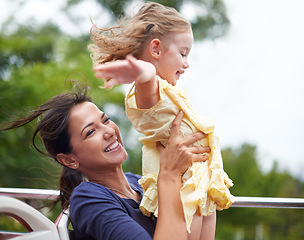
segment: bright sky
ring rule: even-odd
[[[257,146],[261,165],[267,170],[272,166],[273,160],[277,160],[281,168],[288,169],[297,175],[303,177],[304,165],[304,156],[302,152],[304,141],[304,114],[303,110],[304,96],[304,30],[303,26],[304,18],[302,11],[304,7],[304,2],[300,0],[283,1],[279,0],[226,0],[231,26],[229,34],[225,37],[213,42],[198,43],[194,45],[190,59],[190,67],[185,75],[179,83],[187,92],[195,107],[201,112],[214,118],[216,123],[216,131],[221,140],[222,148],[228,146],[239,146],[244,142],[252,143]]]
[[[195,43],[190,56],[190,67],[180,79],[179,86],[186,90],[194,106],[200,113],[213,117],[216,123],[216,133],[220,138],[222,149],[229,146],[237,147],[246,142],[257,146],[261,166],[267,170],[271,167],[274,160],[278,161],[281,169],[288,169],[298,176],[304,177],[303,155],[301,151],[304,140],[304,114],[301,105],[304,101],[304,16],[301,12],[304,8],[304,2],[300,0],[291,0],[287,1],[279,0],[225,0],[231,25],[228,36],[212,42]],[[16,9],[10,0],[2,0],[0,4],[0,24],[9,13],[14,12],[20,21],[28,21],[29,17],[33,17],[42,22],[50,19],[61,24],[64,31],[72,33],[89,31],[91,24],[88,17],[88,13],[98,22],[98,18],[107,18],[107,14],[91,1],[87,1],[72,11],[79,12],[80,17],[88,20],[84,25],[75,24],[69,25],[66,16],[58,11],[62,4],[61,0],[51,1],[41,1],[35,0],[25,1],[25,8]]]

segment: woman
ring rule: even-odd
[[[86,94],[86,87],[76,92],[57,95],[34,110],[29,116],[1,127],[1,131],[20,127],[40,117],[32,141],[36,150],[53,158],[63,166],[60,182],[61,199],[63,210],[70,205],[71,218],[77,239],[187,239],[187,233],[180,196],[181,182],[182,175],[193,161],[205,161],[206,157],[202,154],[211,151],[205,147],[187,147],[192,143],[205,137],[204,133],[199,132],[182,139],[179,136],[179,127],[184,113],[180,112],[174,121],[171,130],[171,135],[165,148],[158,144],[161,157],[160,171],[158,178],[158,190],[159,212],[157,222],[152,218],[144,216],[139,209],[139,205],[142,195],[142,190],[137,180],[141,177],[131,173],[123,174],[122,163],[126,160],[127,156],[117,125],[108,118],[106,114],[97,107]],[[37,148],[34,141],[39,132],[48,154]]]

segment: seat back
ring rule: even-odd
[[[12,216],[27,228],[30,232],[13,239],[24,240],[29,239],[34,240],[38,239],[49,240],[60,240],[55,224],[46,217],[41,213],[35,209],[23,202],[19,200],[12,198],[13,197],[0,196],[0,213],[6,214]]]
[[[72,236],[73,232],[71,233],[68,227],[69,227],[70,221],[69,213],[69,209],[64,210],[66,211],[62,211],[56,220],[55,223],[56,226],[61,240],[67,240],[71,239],[72,240],[73,238]]]

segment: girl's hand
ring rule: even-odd
[[[155,79],[156,71],[154,66],[150,63],[140,60],[138,60],[132,56],[128,55],[125,60],[118,60],[113,62],[109,62],[104,64],[96,65],[92,70],[96,72],[95,77],[97,78],[101,78],[105,80],[105,88],[111,88],[119,84],[127,84],[131,83],[135,81],[140,83],[144,83]]]
[[[184,138],[179,137],[179,131],[183,116],[183,112],[180,111],[174,121],[171,128],[170,136],[165,149],[158,141],[157,146],[160,153],[160,173],[171,174],[169,175],[174,176],[181,177],[193,162],[206,161],[208,158],[204,155],[201,154],[205,153],[210,152],[210,148],[208,147],[194,146],[196,147],[190,147],[188,146],[199,140],[206,137],[207,135],[201,132],[197,132],[190,135]]]

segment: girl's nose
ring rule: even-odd
[[[183,67],[185,69],[189,68],[189,65],[188,60],[185,60]]]

